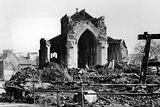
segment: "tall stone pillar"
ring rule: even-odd
[[[43,37],[40,41],[40,45],[39,56],[39,68],[43,68],[44,64],[47,63],[47,54],[46,41]]]
[[[50,49],[51,45],[48,40],[47,42],[46,40],[46,44],[47,56],[47,61],[50,62]]]
[[[68,40],[67,43],[67,58],[68,68],[77,68],[77,45],[75,40]]]
[[[107,53],[108,45],[106,41],[102,41],[101,46],[102,50],[101,48],[101,57],[102,61],[101,59],[101,64],[103,65],[107,63],[107,57],[108,59]]]
[[[108,58],[107,51],[108,45],[106,41],[99,41],[97,45],[97,64],[99,64],[103,65],[107,63],[107,56]]]
[[[4,78],[4,61],[2,60],[0,60],[0,79],[3,80]]]
[[[45,40],[43,37],[40,41],[40,45],[39,56],[39,68],[43,68],[44,64],[50,62],[50,48],[51,46],[48,40]]]
[[[97,44],[97,64],[101,64],[101,43],[99,41]]]

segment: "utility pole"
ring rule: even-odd
[[[142,34],[138,35],[138,40],[146,40],[146,42],[144,50],[144,55],[142,61],[141,67],[140,78],[140,83],[145,84],[146,82],[146,74],[148,70],[149,58],[150,46],[152,38],[153,39],[160,39],[160,34],[148,34],[148,32],[144,32],[144,34]]]

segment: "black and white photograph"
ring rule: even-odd
[[[0,0],[0,107],[160,107],[160,38],[160,0]]]

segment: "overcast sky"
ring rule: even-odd
[[[0,0],[0,53],[4,49],[13,49],[16,51],[38,51],[39,47],[39,42],[40,38],[44,38],[48,39],[52,38],[60,33],[60,18],[66,14],[71,15],[75,13],[75,9],[79,7],[79,10],[85,9],[89,14],[95,17],[105,16],[105,20],[107,27],[107,35],[113,38],[118,39],[125,39],[129,52],[132,53],[136,42],[137,42],[137,35],[146,31],[150,33],[160,33],[160,0]]]

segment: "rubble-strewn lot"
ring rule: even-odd
[[[54,63],[49,63],[43,70],[39,70],[31,68],[26,68],[21,70],[14,75],[10,80],[6,82],[4,86],[6,91],[6,98],[11,101],[33,103],[35,98],[35,103],[51,106],[55,106],[59,105],[61,107],[73,107],[73,105],[80,104],[82,103],[82,81],[83,83],[84,101],[85,107],[126,107],[130,106],[139,107],[151,107],[151,105],[154,107],[160,107],[160,102],[159,95],[154,93],[159,93],[160,89],[158,85],[160,82],[160,77],[150,70],[149,70],[147,78],[146,83],[152,85],[137,85],[139,82],[139,75],[140,67],[135,65],[128,65],[124,63],[116,63],[114,69],[110,69],[106,66],[102,66],[98,65],[92,68],[84,69],[68,69]],[[58,99],[57,98],[57,91],[58,93]],[[34,95],[33,91],[36,91]]]
[[[39,105],[31,104],[21,104],[9,103],[0,103],[0,107],[41,107]]]

